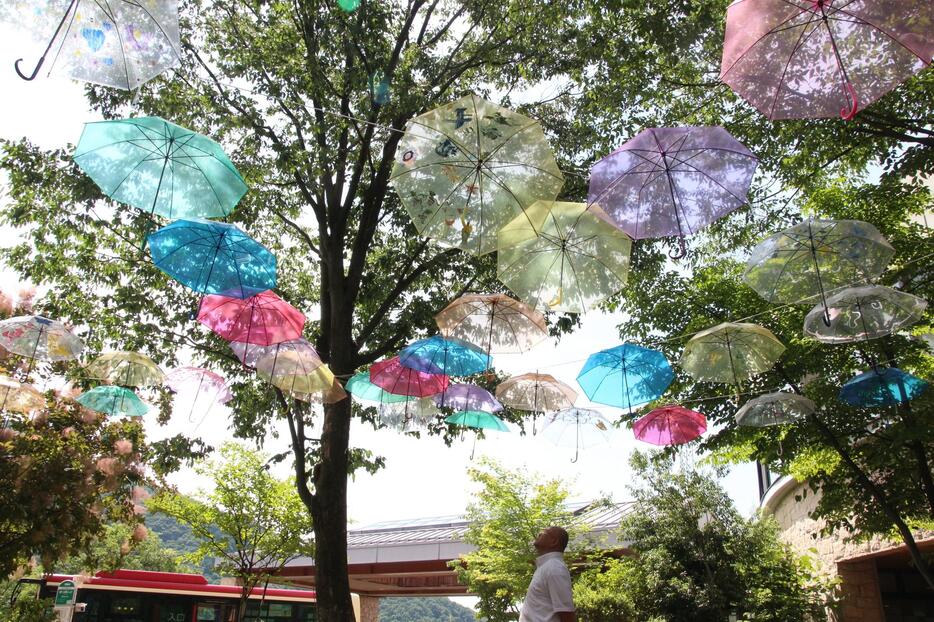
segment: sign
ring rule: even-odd
[[[65,580],[60,583],[56,592],[54,604],[56,606],[63,606],[72,605],[75,603],[77,595],[77,588],[75,583],[70,580]]]

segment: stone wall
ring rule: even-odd
[[[358,622],[379,622],[379,611],[380,597],[360,596],[359,598],[359,605],[360,609],[358,618]]]

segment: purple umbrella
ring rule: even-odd
[[[503,406],[494,396],[484,389],[476,385],[470,384],[455,384],[449,386],[446,390],[435,396],[435,400],[438,405],[450,408],[456,411],[493,413],[503,410]]]
[[[597,162],[591,170],[588,203],[599,205],[619,228],[635,239],[655,238],[675,235],[680,237],[680,253],[672,258],[682,257],[685,253],[684,238],[746,203],[746,196],[758,162],[757,158],[722,127],[684,127],[680,128],[651,128],[644,130],[613,153]]]

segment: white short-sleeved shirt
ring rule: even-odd
[[[550,552],[539,556],[536,560],[536,568],[523,604],[520,615],[519,622],[559,622],[558,612],[574,612],[575,608],[572,599],[572,586],[569,572],[561,552]]]

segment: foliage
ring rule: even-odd
[[[178,560],[179,552],[165,547],[156,533],[141,526],[133,528],[123,524],[111,524],[106,526],[103,533],[91,545],[88,549],[73,557],[65,560],[54,567],[54,572],[60,574],[92,574],[98,571],[113,571],[119,569],[171,572],[184,572]]]
[[[291,482],[277,480],[268,471],[264,455],[235,443],[227,443],[220,448],[221,460],[201,463],[195,469],[199,475],[210,478],[213,489],[208,492],[202,491],[191,497],[170,491],[159,492],[146,503],[151,511],[168,515],[189,528],[200,543],[198,549],[185,557],[192,563],[199,564],[206,557],[214,557],[218,571],[228,576],[236,577],[242,587],[240,618],[245,614],[246,599],[251,590],[276,572],[294,555],[312,553],[308,538],[311,528],[310,519]]]
[[[4,607],[0,611],[0,622],[55,622],[59,619],[53,608],[53,599],[37,599],[26,597],[22,597],[17,601],[13,607],[8,610]]]
[[[476,620],[473,611],[446,598],[411,597],[402,597],[400,598],[384,598],[380,600],[379,622],[472,622]]]

